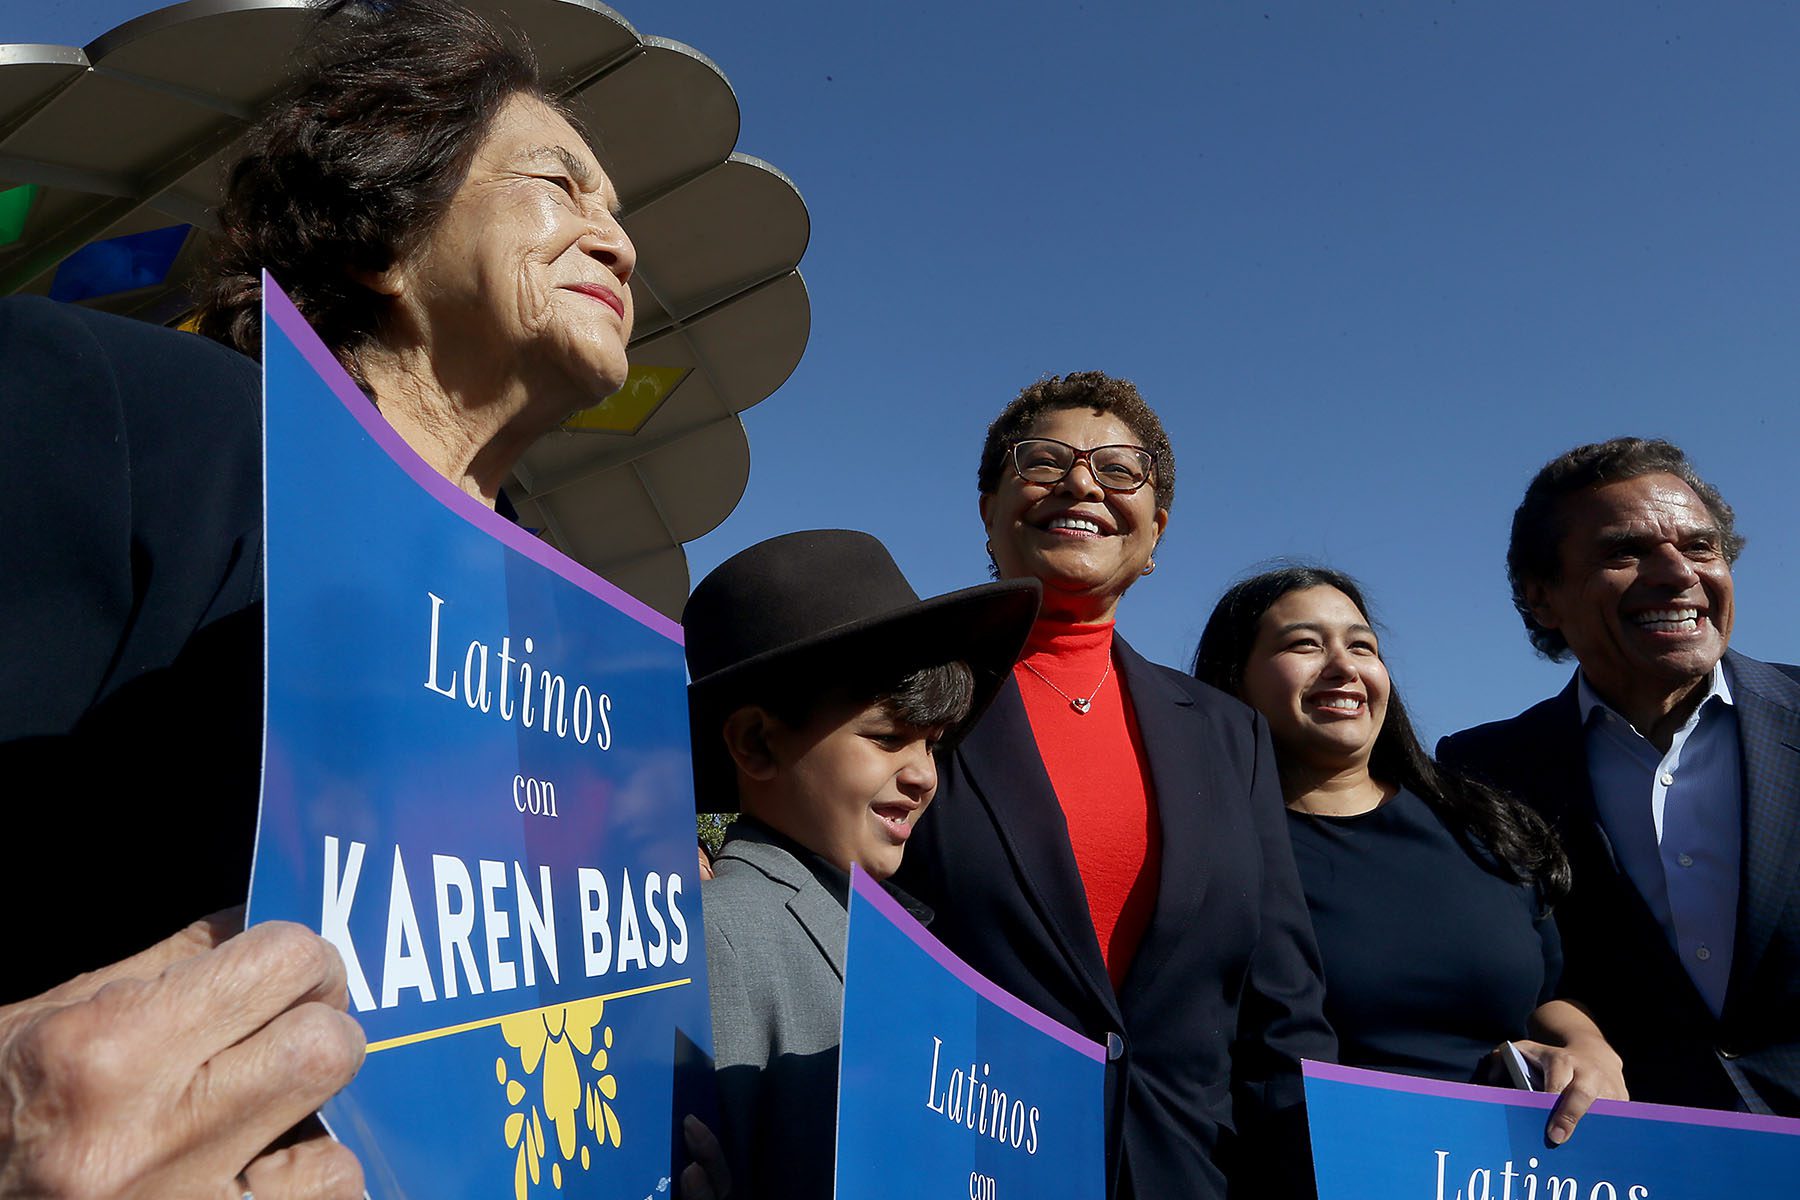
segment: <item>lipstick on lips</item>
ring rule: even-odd
[[[569,289],[598,300],[609,306],[622,319],[624,315],[624,305],[621,297],[612,289],[599,284],[581,283],[582,284],[567,285]]]

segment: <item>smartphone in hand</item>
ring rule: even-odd
[[[1500,1058],[1511,1087],[1522,1090],[1539,1091],[1544,1090],[1544,1077],[1541,1069],[1524,1056],[1515,1043],[1509,1041],[1503,1046]]]

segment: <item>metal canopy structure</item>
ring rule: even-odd
[[[543,439],[524,456],[508,489],[524,523],[558,548],[662,612],[678,617],[689,583],[683,544],[714,528],[736,505],[748,480],[749,450],[739,413],[770,395],[797,366],[810,329],[810,303],[797,268],[809,237],[808,213],[791,181],[771,165],[735,151],[740,116],[731,86],[710,59],[682,44],[643,35],[598,0],[463,0],[472,8],[511,23],[530,40],[548,84],[584,122],[624,202],[624,221],[639,250],[631,377],[625,389]],[[310,15],[306,0],[190,0],[122,24],[87,46],[0,45],[0,293],[31,292],[166,323],[184,314],[197,264],[204,263],[224,176],[242,132],[292,80]]]

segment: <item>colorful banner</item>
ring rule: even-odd
[[[1450,1083],[1307,1061],[1305,1083],[1319,1200],[1707,1200],[1711,1198],[1791,1195],[1800,1176],[1800,1120],[1636,1103],[1597,1101],[1567,1143],[1551,1150],[1544,1133],[1555,1095]]]
[[[1103,1125],[1104,1049],[1036,1011],[981,976],[940,944],[877,883],[857,868],[852,875],[840,1069],[836,1171],[836,1200],[896,1200],[969,1196],[969,1200],[1097,1199],[1105,1194]]]
[[[297,921],[321,932],[344,955],[353,1012],[370,1040],[359,1077],[322,1112],[329,1128],[360,1156],[373,1197],[666,1197],[677,1113],[693,1100],[675,1093],[675,1076],[709,1078],[698,1056],[711,1051],[680,628],[487,509],[433,472],[393,432],[271,281],[264,280],[267,669],[264,784],[248,919]]]

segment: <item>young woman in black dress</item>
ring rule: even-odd
[[[1254,706],[1270,724],[1298,867],[1326,969],[1326,1015],[1339,1036],[1342,1063],[1461,1082],[1493,1079],[1499,1044],[1511,1040],[1561,1096],[1546,1133],[1551,1143],[1563,1142],[1594,1098],[1627,1098],[1619,1058],[1583,1011],[1554,997],[1561,968],[1561,947],[1548,909],[1569,890],[1568,861],[1541,818],[1509,797],[1439,768],[1424,752],[1389,679],[1361,592],[1353,580],[1333,570],[1295,566],[1258,575],[1229,589],[1210,617],[1194,661],[1193,674]]]

